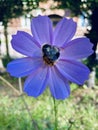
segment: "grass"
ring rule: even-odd
[[[54,113],[54,107],[53,100],[48,89],[44,92],[45,93],[36,99],[35,98],[26,96],[27,95],[17,96],[11,89],[6,86],[1,82],[0,83],[4,88],[1,89],[0,96],[0,130],[37,130],[34,126],[35,124],[38,128],[38,130],[54,130],[54,120],[55,122]],[[57,112],[58,120],[58,130],[98,130],[98,91],[97,87],[94,89],[79,87],[75,84],[71,84],[71,94],[69,98],[65,100],[62,101],[56,100],[56,102],[58,113]],[[16,84],[14,83],[17,82],[17,79],[12,80],[9,76],[9,78],[6,78],[11,81],[12,84]]]

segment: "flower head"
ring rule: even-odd
[[[31,23],[31,27],[32,35],[22,31],[18,31],[17,34],[12,36],[12,41],[11,41],[13,49],[26,56],[23,58],[21,58],[13,61],[9,63],[7,67],[7,71],[13,76],[18,77],[28,76],[24,84],[24,92],[25,92],[30,96],[36,97],[43,93],[43,92],[47,86],[49,86],[52,96],[57,99],[63,99],[67,98],[70,94],[70,87],[68,81],[74,82],[75,83],[81,85],[85,82],[84,81],[88,79],[89,72],[90,72],[88,68],[80,62],[80,59],[84,58],[92,54],[93,53],[92,49],[92,45],[88,39],[84,37],[75,39],[72,40],[73,37],[76,31],[76,23],[71,19],[63,18],[56,26],[54,30],[53,29],[51,20],[46,16],[39,16],[37,17],[32,19]]]

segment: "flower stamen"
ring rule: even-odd
[[[60,54],[60,52],[59,48],[55,47],[57,46],[52,46],[48,44],[45,44],[42,48],[43,55],[43,59],[45,63],[51,66],[54,65],[55,61],[59,58]]]

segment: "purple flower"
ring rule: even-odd
[[[84,37],[75,39],[72,40],[73,37],[76,31],[76,27],[77,27],[76,23],[71,19],[64,18],[59,22],[54,30],[53,29],[51,20],[46,16],[39,16],[37,17],[32,19],[31,25],[31,29],[33,36],[27,33],[22,31],[18,31],[17,34],[12,36],[12,42],[11,40],[12,46],[13,48],[20,53],[26,56],[26,57],[15,60],[9,63],[7,67],[7,71],[13,76],[18,77],[28,76],[24,84],[24,92],[25,92],[30,96],[36,97],[42,94],[46,88],[48,86],[50,90],[53,97],[57,99],[63,99],[67,98],[70,94],[70,87],[68,81],[74,82],[75,83],[81,85],[85,82],[84,81],[88,79],[89,72],[90,72],[88,68],[80,62],[80,59],[84,58],[92,54],[93,53],[92,49],[92,45],[88,39]]]

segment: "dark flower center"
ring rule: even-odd
[[[42,47],[43,57],[43,58],[46,64],[51,65],[53,65],[55,61],[59,58],[60,54],[60,51],[57,47],[46,44]]]

